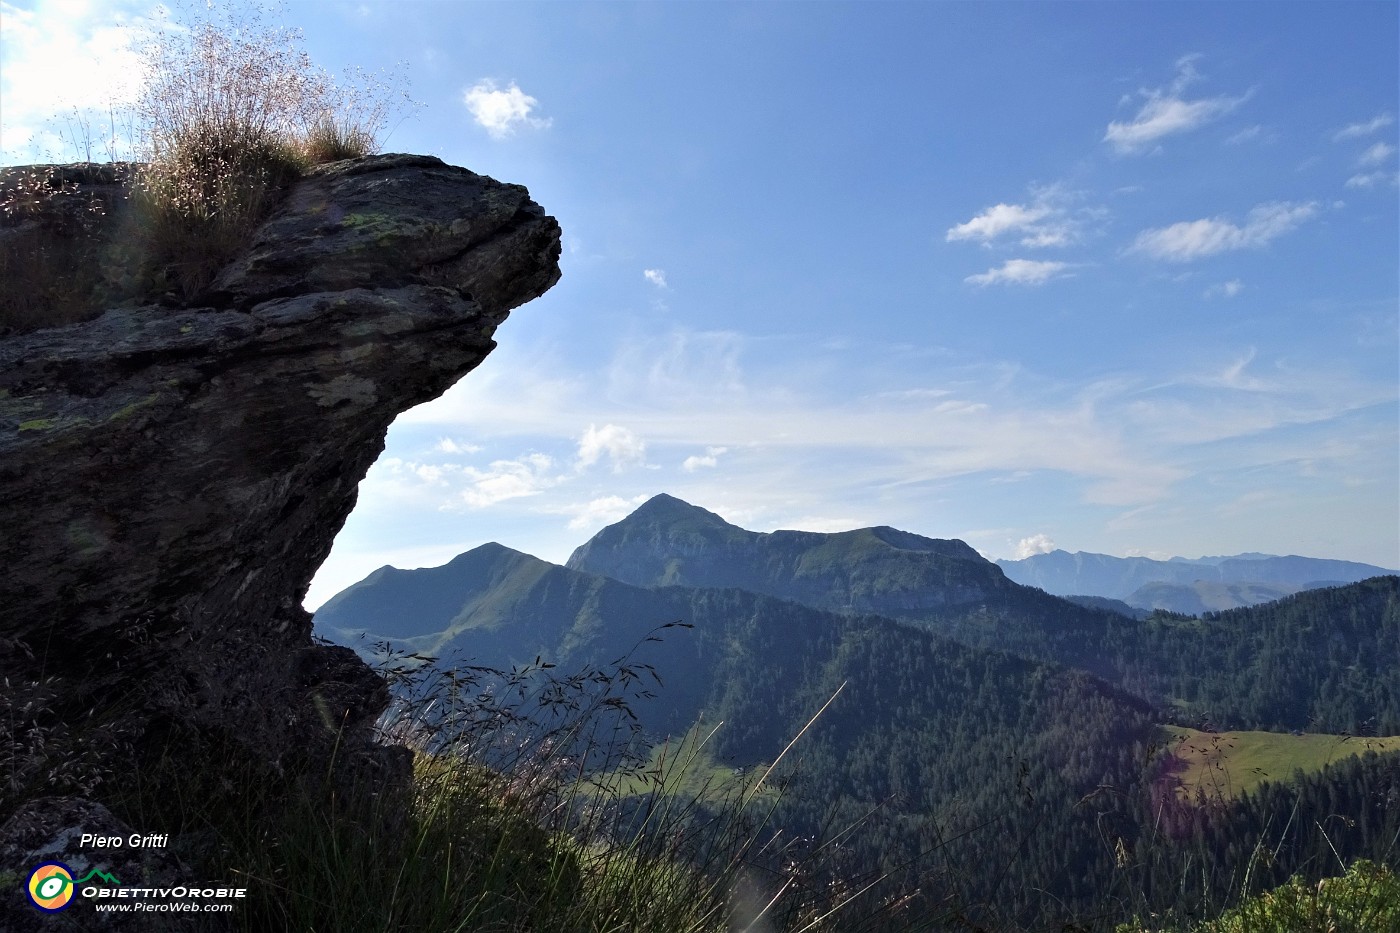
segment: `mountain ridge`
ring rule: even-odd
[[[636,585],[731,586],[840,611],[887,613],[975,603],[989,591],[1009,585],[1003,573],[961,540],[929,538],[884,525],[833,533],[787,530],[752,532],[729,523],[713,513],[662,493],[642,505],[628,517],[603,529],[574,551],[564,566],[607,576]],[[869,587],[850,589],[826,578],[834,567],[851,558],[876,575]],[[878,598],[875,587],[895,587],[903,596]],[[917,591],[938,596],[912,597]]]
[[[1249,554],[1226,557],[1174,558],[1164,561],[1141,557],[1120,558],[1091,552],[1069,552],[1059,549],[1017,560],[999,560],[995,563],[1015,582],[1037,587],[1055,595],[1091,595],[1123,600],[1143,608],[1152,608],[1132,601],[1135,592],[1148,584],[1169,584],[1189,586],[1199,582],[1233,585],[1283,584],[1298,590],[1320,586],[1353,583],[1375,576],[1395,574],[1395,570],[1357,562],[1289,555],[1284,556]]]
[[[1217,587],[1219,602],[1198,618],[1138,609],[1100,597],[1063,598],[1013,581],[963,543],[939,541],[882,526],[839,533],[747,531],[668,495],[649,502],[630,516],[600,531],[573,553],[570,566],[558,567],[493,543],[466,553],[440,568],[420,572],[426,580],[471,576],[445,603],[420,593],[385,600],[378,636],[412,636],[411,648],[432,654],[460,638],[483,650],[498,651],[514,636],[517,661],[553,651],[566,661],[612,618],[684,619],[695,593],[743,593],[850,618],[880,617],[982,650],[1007,652],[1031,661],[1075,668],[1163,708],[1163,716],[1190,726],[1207,717],[1231,728],[1309,728],[1322,723],[1337,732],[1360,729],[1369,721],[1400,729],[1400,690],[1364,691],[1365,676],[1383,678],[1400,669],[1400,656],[1381,634],[1400,624],[1400,577],[1384,576],[1337,588],[1312,589],[1246,610],[1228,605],[1239,588]],[[376,581],[386,594],[405,583],[403,572],[383,573]],[[318,624],[332,624],[338,603],[317,614]],[[576,608],[579,598],[593,607],[584,617]]]

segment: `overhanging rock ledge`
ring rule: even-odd
[[[0,796],[0,822],[39,793],[82,795],[120,759],[137,762],[201,748],[189,768],[210,768],[209,749],[220,748],[276,775],[293,762],[327,763],[331,754],[375,757],[368,731],[388,699],[384,685],[350,650],[314,644],[301,598],[354,504],[358,483],[382,450],[388,425],[403,410],[440,395],[494,349],[493,332],[511,310],[543,293],[559,279],[560,227],[522,189],[423,156],[385,155],[324,165],[297,182],[239,259],[222,271],[199,307],[120,307],[86,322],[0,340],[0,497],[5,513],[0,559],[0,675],[9,679],[9,714],[35,700],[24,717],[9,716],[10,751]],[[58,751],[70,773],[50,775]]]

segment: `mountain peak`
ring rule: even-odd
[[[837,611],[898,613],[979,601],[1008,584],[1004,575],[962,541],[933,539],[885,526],[830,533],[789,530],[754,532],[732,524],[717,515],[669,495],[657,495],[626,518],[603,529],[573,553],[566,566],[639,586],[676,586],[735,588]]]
[[[689,503],[677,497],[664,493],[660,493],[647,500],[619,523],[638,522],[653,522],[700,521],[708,524],[733,527],[719,515],[703,508]]]

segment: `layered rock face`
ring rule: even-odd
[[[121,754],[179,761],[184,749],[223,747],[274,774],[290,765],[367,753],[369,728],[388,699],[383,683],[348,649],[314,644],[301,597],[353,506],[359,481],[382,450],[387,427],[398,413],[439,395],[493,350],[492,333],[511,310],[543,293],[559,279],[560,227],[520,186],[503,184],[429,157],[385,155],[322,166],[296,184],[241,257],[222,272],[200,308],[137,307],[112,309],[94,320],[0,340],[0,567],[0,671],[15,697],[37,697],[34,707],[8,723],[14,758],[0,783],[0,823],[29,795],[52,784],[42,754],[62,733],[93,755],[94,774],[103,770],[101,735],[120,737]]]

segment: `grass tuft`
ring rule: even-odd
[[[338,81],[310,61],[300,31],[268,23],[257,6],[230,8],[210,5],[207,10],[186,9],[188,22],[157,33],[143,50],[146,78],[129,117],[111,112],[108,153],[124,148],[114,140],[120,128],[130,133],[139,165],[130,175],[131,210],[128,224],[100,224],[71,205],[98,200],[78,195],[77,185],[42,171],[0,179],[0,273],[7,285],[0,299],[0,331],[21,332],[89,319],[114,304],[161,302],[187,305],[201,301],[219,271],[245,249],[254,230],[279,203],[290,184],[310,166],[377,153],[392,115],[413,103],[401,89],[402,75],[377,76],[353,70]],[[88,159],[93,154],[89,127],[77,113],[66,138]]]

